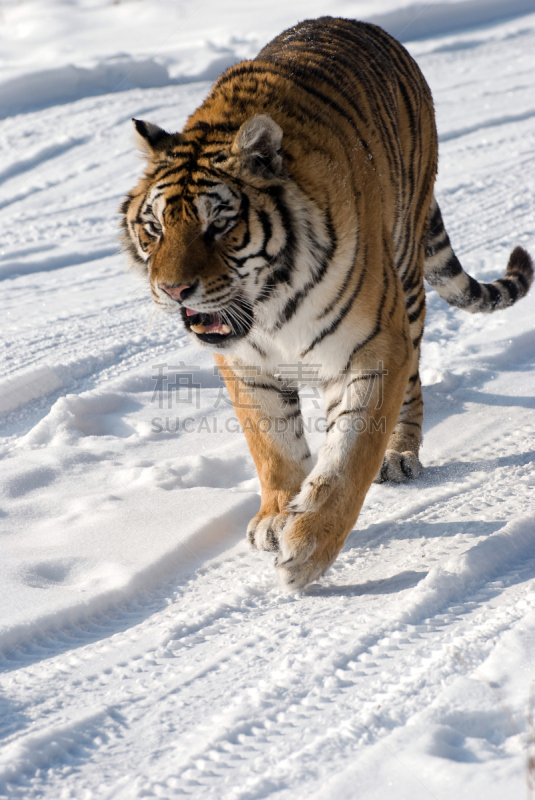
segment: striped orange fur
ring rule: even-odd
[[[154,302],[165,312],[180,313],[187,330],[200,345],[213,349],[245,432],[263,486],[261,508],[247,530],[253,546],[278,552],[277,567],[283,585],[298,589],[321,575],[335,559],[358,515],[372,480],[401,481],[418,476],[423,406],[418,367],[425,315],[424,276],[448,302],[470,311],[490,311],[510,305],[527,292],[534,273],[529,255],[518,247],[512,252],[505,279],[482,285],[464,272],[451,248],[433,192],[437,166],[437,138],[431,93],[417,65],[401,44],[375,25],[327,17],[302,23],[276,37],[254,60],[235,65],[223,74],[180,133],[168,133],[152,123],[135,121],[139,145],[148,159],[145,174],[122,204],[124,242],[133,264],[148,278]],[[326,441],[313,467],[303,430],[298,389],[304,375],[323,390],[327,421]]]

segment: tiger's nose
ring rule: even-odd
[[[191,284],[170,285],[163,283],[159,283],[158,287],[169,295],[170,297],[178,302],[182,302],[193,293],[198,284],[198,280]]]

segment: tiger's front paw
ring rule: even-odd
[[[288,513],[270,514],[265,514],[259,513],[250,521],[247,530],[247,536],[248,540],[252,546],[259,550],[270,551],[275,552],[279,550],[279,537],[288,517]]]
[[[279,553],[275,562],[280,582],[283,587],[291,591],[301,589],[321,576],[333,562],[342,546],[345,537],[337,535],[337,531],[326,519],[326,515],[316,512],[291,513],[288,517],[279,539]]]
[[[387,450],[385,454],[381,468],[374,480],[375,483],[381,483],[386,481],[390,481],[400,483],[416,478],[422,473],[422,467],[417,454],[411,451],[399,452],[392,450]]]

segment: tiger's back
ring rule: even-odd
[[[330,219],[340,239],[356,237],[358,229],[365,230],[369,248],[374,234],[379,241],[377,250],[384,250],[383,235],[391,237],[397,269],[415,304],[414,289],[422,280],[421,268],[407,276],[416,259],[416,252],[424,234],[437,166],[437,139],[432,98],[423,74],[403,46],[379,27],[357,21],[325,18],[301,23],[277,37],[261,51],[255,60],[234,66],[218,79],[205,103],[188,120],[184,132],[204,129],[207,143],[224,144],[252,114],[269,113],[285,133],[283,141],[284,158],[293,178]]]

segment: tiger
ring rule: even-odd
[[[402,482],[420,475],[423,407],[419,360],[425,315],[425,279],[449,304],[470,312],[490,312],[510,306],[526,294],[534,278],[531,256],[518,245],[511,253],[504,278],[480,284],[464,271],[452,248],[434,193],[438,148],[432,94],[417,64],[399,42],[376,25],[348,19],[324,17],[302,22],[278,35],[253,59],[233,65],[217,79],[202,105],[190,115],[182,132],[169,133],[154,123],[133,119],[137,143],[146,160],[145,173],[121,205],[123,244],[132,264],[148,281],[153,302],[164,313],[178,314],[187,332],[198,345],[213,351],[255,463],[261,487],[260,509],[247,526],[247,539],[257,549],[276,552],[275,565],[281,585],[288,590],[300,590],[323,575],[337,557],[355,523],[373,480]],[[304,431],[299,391],[303,381],[320,389],[325,406],[325,440],[314,463]],[[301,373],[289,376],[288,365]]]

